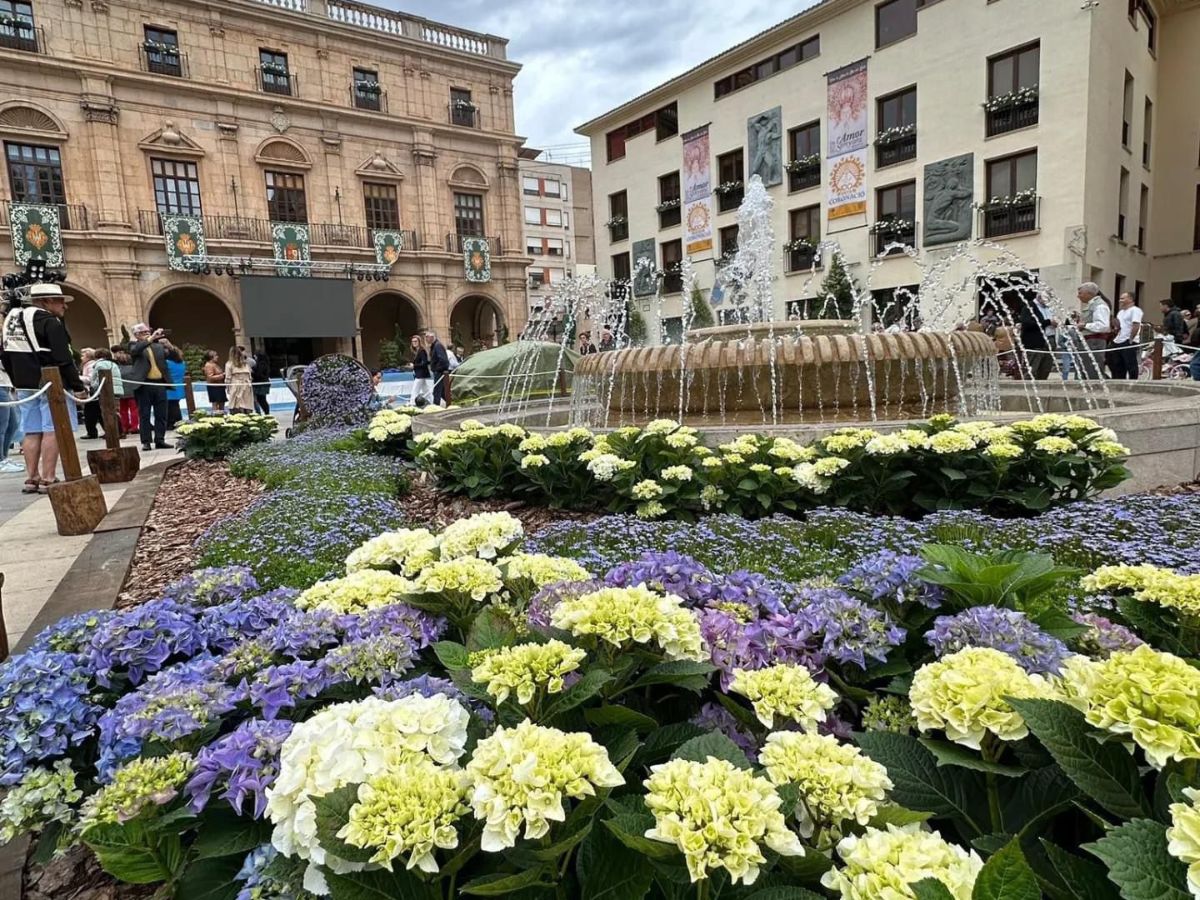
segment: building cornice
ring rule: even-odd
[[[695,85],[720,76],[754,61],[794,33],[798,36],[868,0],[819,0],[815,5],[723,52],[704,61],[679,75],[576,127],[575,133],[588,136],[633,119],[646,110],[658,107],[675,98],[683,91]]]

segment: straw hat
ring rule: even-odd
[[[34,302],[47,299],[55,298],[62,299],[66,302],[70,302],[74,299],[72,296],[64,294],[60,285],[55,283],[37,283],[30,286],[29,293],[29,299]]]

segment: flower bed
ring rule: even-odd
[[[516,497],[563,508],[632,511],[644,518],[673,517],[691,519],[703,513],[726,512],[754,519],[778,513],[797,514],[821,506],[838,506],[861,511],[913,516],[944,509],[976,508],[1003,515],[1027,514],[1092,496],[1125,480],[1127,451],[1112,432],[1081,416],[1044,415],[1003,427],[990,422],[957,422],[950,416],[936,416],[925,425],[886,435],[866,428],[845,428],[806,447],[786,438],[766,438],[747,433],[713,451],[701,444],[697,431],[663,419],[641,428],[628,427],[600,436],[580,427],[542,436],[508,423],[490,427],[468,420],[459,429],[418,437],[417,463],[436,476],[441,489],[473,498]]]
[[[346,554],[339,576],[295,590],[266,591],[246,569],[202,571],[141,608],[76,616],[42,633],[30,651],[0,667],[0,838],[40,829],[39,859],[80,840],[119,878],[184,898],[304,898],[325,890],[336,900],[484,895],[650,898],[889,898],[1186,897],[1197,854],[1200,671],[1188,663],[1199,651],[1200,577],[1149,567],[1100,568],[1088,577],[1033,552],[987,557],[929,539],[956,526],[982,548],[992,537],[984,520],[881,524],[878,532],[921,544],[919,553],[864,548],[852,567],[835,540],[820,579],[783,573],[792,540],[766,528],[809,529],[813,522],[753,522],[771,542],[757,549],[749,531],[737,538],[752,561],[777,553],[775,569],[717,568],[675,553],[630,554],[611,567],[532,552],[516,519],[499,512],[456,522],[439,535],[416,529],[383,532]],[[1054,512],[1060,528],[1090,521],[1084,540],[1110,549],[1145,524],[1117,501]],[[1159,499],[1175,518],[1194,523],[1196,507]],[[1082,606],[1070,616],[1053,598],[1078,593]]]
[[[214,460],[224,458],[234,451],[253,444],[269,441],[278,429],[278,424],[274,417],[267,415],[237,413],[225,415],[197,415],[188,422],[178,425],[175,432],[179,440],[179,448],[190,459]]]

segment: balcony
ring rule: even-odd
[[[821,164],[819,157],[815,162],[807,161],[794,161],[787,165],[789,192],[794,192],[818,187],[822,181]]]
[[[880,135],[876,142],[876,168],[884,168],[917,158],[917,136],[914,129],[907,133],[891,135],[885,133]],[[903,128],[912,128],[911,125]],[[899,131],[899,128],[891,131]]]
[[[822,257],[814,243],[801,239],[794,242],[784,243],[785,260],[788,273],[797,273],[819,270],[823,267]]]
[[[267,71],[260,68],[258,72],[259,87],[265,93],[287,96],[298,96],[298,79],[296,75],[286,70],[280,71],[275,70]]]
[[[666,295],[682,293],[683,287],[683,281],[681,264],[675,263],[666,266],[662,273],[662,294]]]
[[[744,181],[730,181],[718,185],[713,189],[718,198],[718,212],[722,213],[738,209],[744,197]]]
[[[905,255],[905,248],[916,248],[917,223],[907,219],[887,218],[877,222],[871,227],[872,245],[872,255],[876,257],[888,257]]]
[[[271,243],[273,222],[268,219],[221,215],[201,215],[206,241],[226,241],[238,243]],[[315,247],[336,247],[360,249],[374,249],[374,230],[363,226],[329,223],[307,223],[311,245]],[[140,210],[138,214],[139,233],[150,235],[163,235],[161,214],[155,210]],[[401,229],[403,250],[410,251],[418,247],[416,231]]]
[[[1039,121],[1040,104],[1038,98],[1035,94],[1031,99],[1020,102],[1014,102],[991,108],[985,104],[986,114],[986,136],[990,137],[1037,125]]]
[[[1036,197],[1008,198],[988,204],[981,209],[982,225],[981,231],[984,238],[998,238],[1035,231],[1038,226],[1038,211],[1041,199]]]
[[[485,236],[479,235],[460,235],[456,233],[449,233],[446,237],[446,251],[452,253],[464,253],[464,241],[468,239],[481,238]],[[502,246],[500,236],[494,236],[483,238],[487,240],[490,254],[496,256],[502,254]]]
[[[449,123],[454,126],[472,128],[481,128],[481,121],[478,108],[474,105],[458,103],[448,104]]]
[[[458,52],[505,60],[507,43],[505,39],[446,26],[429,20],[383,9],[349,0],[296,0],[258,0],[258,2],[305,12],[310,4],[314,7],[325,6],[327,17],[332,21],[381,33],[417,40]]]
[[[177,47],[173,48],[167,45],[153,45],[148,42],[139,47],[139,55],[142,69],[146,72],[174,77],[187,77],[187,72],[186,54],[182,53]]]
[[[610,243],[615,243],[627,240],[629,236],[629,232],[627,219],[623,216],[614,216],[605,224],[609,231],[609,235]]]
[[[84,231],[91,230],[92,226],[90,211],[87,206],[76,204],[57,204],[60,226],[63,231]],[[10,224],[9,210],[12,201],[0,201],[0,227],[8,228]]]
[[[681,224],[682,203],[678,198],[665,200],[656,207],[659,219],[659,228],[664,229],[677,226]]]
[[[45,45],[44,33],[41,28],[20,19],[10,17],[0,21],[0,48],[16,50],[33,53],[39,53]]]
[[[361,82],[351,85],[350,89],[352,105],[358,109],[381,112],[387,112],[387,99],[386,92],[377,86],[371,87]]]

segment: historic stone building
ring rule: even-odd
[[[525,258],[512,89],[518,65],[506,59],[506,40],[344,0],[2,0],[0,8],[0,127],[6,167],[0,182],[0,271],[14,268],[9,203],[57,207],[68,286],[76,298],[68,317],[76,346],[108,344],[139,319],[172,330],[175,340],[225,350],[237,339],[269,353],[277,366],[339,349],[375,364],[383,342],[428,326],[467,345],[489,346],[521,331],[527,316]],[[180,239],[170,267],[163,225]],[[485,238],[491,255],[463,253],[481,245],[470,238]],[[281,285],[278,275],[306,275]]]
[[[597,253],[601,273],[626,278],[642,257],[662,273],[664,333],[678,328],[682,301],[677,265],[690,254],[703,291],[719,283],[720,258],[738,246],[737,207],[749,176],[760,173],[774,202],[776,317],[805,313],[830,264],[829,252],[813,253],[821,240],[838,243],[858,284],[868,283],[883,309],[900,288],[914,289],[932,267],[937,282],[954,290],[942,321],[973,316],[990,278],[972,279],[981,269],[1007,279],[1028,266],[1069,303],[1080,281],[1096,281],[1112,299],[1125,289],[1139,294],[1149,322],[1159,321],[1158,300],[1200,303],[1200,122],[1195,103],[1200,76],[1200,0],[823,0],[794,16],[577,128],[591,140]],[[894,239],[915,248],[916,260],[903,253],[877,258]],[[956,259],[960,243],[974,238],[991,244]],[[644,313],[656,308],[645,296],[638,298]]]

